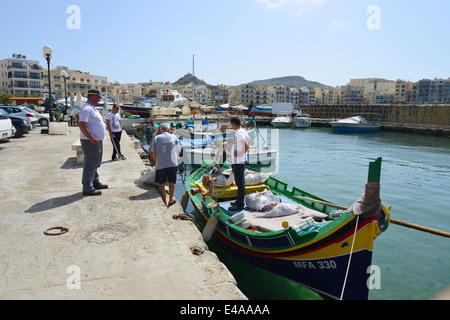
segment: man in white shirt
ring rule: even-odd
[[[122,119],[119,112],[120,107],[116,104],[114,104],[111,112],[107,114],[106,119],[106,126],[110,136],[113,146],[113,150],[112,161],[118,161],[119,159],[126,160],[126,158],[122,155],[121,150],[120,144],[122,133]]]
[[[231,203],[231,206],[227,209],[230,211],[239,211],[243,210],[244,206],[245,190],[245,165],[247,160],[249,147],[250,147],[250,138],[246,130],[242,127],[240,119],[235,117],[231,119],[231,125],[234,130],[236,130],[235,137],[231,154],[232,164],[232,168],[234,175],[235,179],[235,183],[238,189],[237,193],[237,197],[236,201]]]
[[[78,125],[80,129],[80,139],[84,155],[84,164],[82,181],[83,187],[83,195],[88,196],[98,196],[102,194],[100,189],[108,189],[108,186],[100,183],[97,170],[101,165],[103,153],[103,142],[106,136],[106,131],[102,116],[95,107],[102,98],[98,90],[90,90],[88,93],[88,99],[86,104],[81,108]]]

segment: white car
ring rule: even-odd
[[[16,130],[11,120],[8,116],[8,115],[4,110],[0,109],[0,141],[7,141],[16,134]]]

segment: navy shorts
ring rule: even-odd
[[[172,167],[170,168],[166,168],[159,170],[156,171],[155,180],[156,183],[162,184],[166,184],[167,182],[172,183],[176,183],[177,178],[176,176],[178,171],[178,167]]]

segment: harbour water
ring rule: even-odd
[[[391,216],[395,219],[450,232],[450,138],[391,132],[384,132],[365,134],[334,134],[330,128],[309,128],[307,129],[280,129],[277,133],[279,141],[279,161],[274,177],[289,184],[289,188],[296,186],[331,202],[345,206],[351,206],[364,192],[369,162],[379,157],[383,158],[381,182],[381,198],[385,206],[392,205]],[[380,287],[370,290],[369,300],[419,300],[428,299],[450,286],[450,239],[391,224],[388,230],[376,239],[372,264],[379,267]],[[235,276],[242,291],[251,299],[320,299],[316,294],[295,284],[282,281],[277,277],[270,277],[266,279],[267,274],[233,258],[214,243],[209,243],[210,247],[216,252]],[[177,187],[177,193],[180,198],[184,190],[180,180]],[[265,284],[258,280],[265,277]]]

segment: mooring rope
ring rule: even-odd
[[[340,300],[343,300],[343,298],[347,282],[348,275],[351,263],[353,251],[354,249],[355,240],[357,232],[359,221],[359,214],[357,217],[354,235],[353,236],[353,240],[351,248],[349,260],[347,269],[341,294]]]

